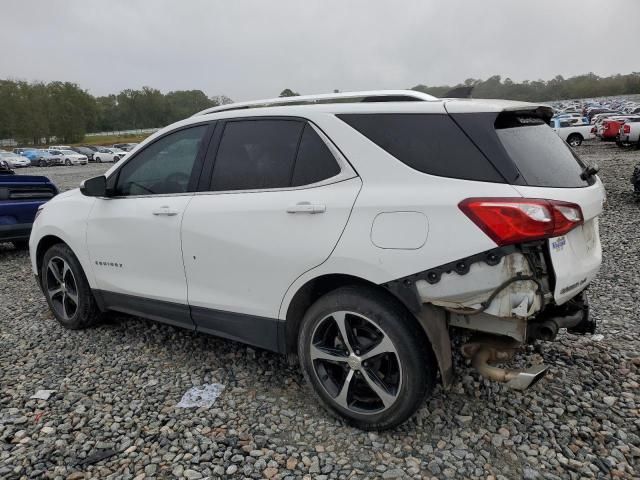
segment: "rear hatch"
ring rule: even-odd
[[[582,175],[586,166],[566,143],[560,139],[548,125],[551,112],[547,107],[536,105],[515,103],[490,112],[482,111],[469,113],[467,108],[447,103],[446,107],[452,117],[508,182],[525,198],[557,200],[578,205],[582,211],[583,223],[565,234],[546,240],[554,274],[553,282],[554,299],[557,304],[562,304],[584,289],[598,272],[601,262],[601,248],[598,231],[598,217],[602,210],[605,197],[604,187],[596,175]]]

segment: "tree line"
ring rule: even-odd
[[[509,78],[502,79],[500,75],[492,76],[485,80],[469,78],[464,83],[452,86],[434,86],[416,85],[412,89],[440,97],[446,96],[447,92],[458,87],[473,87],[472,98],[497,98],[536,102],[601,97],[640,93],[640,71],[624,75],[620,74],[606,77],[601,77],[592,73],[571,77],[566,79],[559,75],[550,80],[543,80],[515,82]]]
[[[23,144],[49,143],[49,139],[55,137],[58,143],[72,143],[81,141],[87,132],[116,131],[159,127],[175,122],[206,108],[232,102],[224,96],[209,97],[200,90],[174,91],[165,94],[155,88],[145,87],[139,90],[127,89],[117,94],[94,97],[74,83],[53,81],[49,83],[6,80],[0,80],[0,139],[11,138]]]
[[[502,79],[500,75],[492,76],[485,80],[470,78],[456,85],[429,86],[421,84],[410,89],[430,94],[441,98],[446,97],[451,90],[463,87],[473,87],[471,96],[475,98],[495,98],[536,102],[603,97],[630,94],[640,94],[640,71],[624,75],[619,74],[607,77],[600,77],[592,73],[571,77],[566,79],[559,75],[548,81],[543,80],[515,82],[509,78]],[[280,93],[280,97],[296,96],[300,94],[287,87]],[[338,89],[333,91],[338,94]]]
[[[38,144],[53,137],[59,142],[70,143],[81,141],[87,132],[114,131],[160,127],[189,116],[203,109],[231,102],[229,98],[222,96],[209,97],[200,90],[184,90],[165,93],[150,87],[139,89],[126,89],[117,94],[94,97],[75,83],[54,81],[49,83],[6,80],[0,80],[0,139],[12,138],[21,143]],[[601,77],[591,73],[565,79],[559,75],[550,80],[543,80],[515,82],[510,79],[495,75],[484,80],[469,78],[460,84],[435,86],[417,85],[412,89],[443,98],[454,87],[473,86],[472,96],[476,98],[501,98],[528,101],[546,101],[579,98],[588,98],[640,93],[640,71],[628,74]],[[281,91],[280,96],[297,96],[297,92],[288,88]]]

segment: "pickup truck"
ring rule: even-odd
[[[16,248],[24,248],[28,245],[28,241],[32,226],[39,207],[50,199],[57,195],[58,191],[54,184],[46,177],[29,175],[16,175],[6,161],[0,161],[0,242],[12,242]]]
[[[635,144],[640,149],[640,118],[635,120],[626,122],[620,126],[618,140],[617,142],[618,146],[623,147],[630,146]]]
[[[571,121],[560,118],[551,118],[550,125],[558,135],[562,139],[568,143],[572,147],[576,147],[582,144],[585,139],[591,139],[595,138],[595,130],[593,126],[573,123]]]

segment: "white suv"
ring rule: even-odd
[[[392,428],[409,417],[432,390],[437,377],[446,389],[452,382],[451,336],[475,333],[462,348],[482,375],[524,389],[543,375],[545,366],[508,371],[490,364],[508,359],[518,347],[538,339],[553,340],[560,327],[583,333],[594,330],[583,291],[596,275],[602,260],[597,221],[605,196],[601,181],[547,125],[553,111],[544,106],[509,101],[442,99],[411,91],[383,91],[277,99],[211,108],[153,134],[104,175],[85,181],[79,189],[60,194],[45,205],[34,223],[30,240],[31,264],[54,315],[65,328],[89,327],[105,310],[124,312],[298,356],[304,373],[323,405],[363,429]]]

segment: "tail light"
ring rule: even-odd
[[[628,134],[630,133],[630,125],[628,124],[624,124],[623,127],[623,133]]]
[[[501,246],[555,237],[565,234],[577,226],[583,224],[583,215],[580,207],[572,203],[542,199],[510,198],[470,198],[460,202],[459,207],[473,222],[497,244]]]

